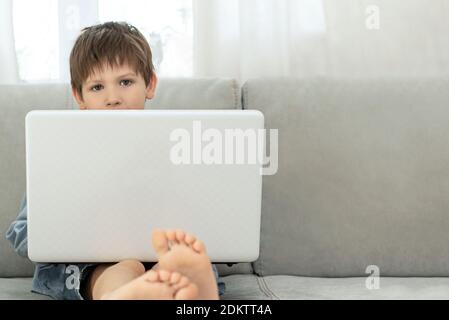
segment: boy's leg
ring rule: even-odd
[[[100,265],[96,267],[88,281],[88,298],[96,300],[99,299],[164,299],[164,300],[175,299],[189,300],[198,298],[198,287],[186,277],[177,272],[172,272],[161,270],[145,272],[145,267],[139,261],[133,260],[126,260],[113,265],[109,264]]]
[[[87,298],[90,299],[96,300],[122,286],[145,273],[145,268],[142,263],[136,260],[126,260],[115,264],[101,264],[96,267],[88,279],[87,288]]]

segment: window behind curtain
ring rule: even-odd
[[[45,82],[54,81],[68,82],[70,77],[68,58],[75,39],[83,27],[108,21],[125,21],[134,25],[142,32],[149,42],[153,52],[153,61],[159,76],[174,77],[192,76],[192,54],[193,46],[192,5],[191,0],[176,0],[170,1],[148,0],[61,0],[13,0],[13,13],[15,44],[18,62],[20,79],[25,82]]]

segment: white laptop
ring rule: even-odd
[[[248,262],[257,260],[259,253],[262,178],[260,161],[254,162],[253,133],[264,129],[264,117],[260,112],[247,110],[72,110],[45,111],[29,112],[26,117],[26,153],[28,216],[28,253],[31,260],[37,262],[112,262],[128,259],[135,259],[145,262],[157,261],[151,242],[152,229],[183,229],[195,235],[204,242],[212,262],[221,263]]]

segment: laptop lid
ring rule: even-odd
[[[259,252],[262,177],[260,171],[261,163],[254,160],[254,135],[256,133],[256,148],[261,146],[258,131],[264,127],[264,116],[258,111],[240,110],[61,110],[57,111],[32,111],[26,115],[26,154],[28,213],[28,253],[31,260],[37,262],[112,262],[135,258],[145,263],[157,261],[151,242],[152,229],[183,229],[204,242],[212,262],[248,262],[257,260]]]

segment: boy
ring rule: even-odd
[[[115,264],[36,264],[32,291],[50,296],[56,299],[207,299],[219,299],[218,294],[224,294],[224,283],[218,281],[218,272],[208,258],[204,244],[192,235],[180,230],[153,230],[152,243],[158,258],[158,264],[144,264],[135,260],[122,261]],[[71,83],[73,95],[81,110],[92,109],[144,109],[145,99],[152,99],[155,93],[157,80],[152,62],[151,49],[142,34],[133,26],[123,23],[110,22],[84,29],[74,45],[70,58]],[[24,197],[17,220],[12,223],[7,233],[7,239],[13,243],[15,251],[22,256],[27,256],[27,218],[26,197]]]

